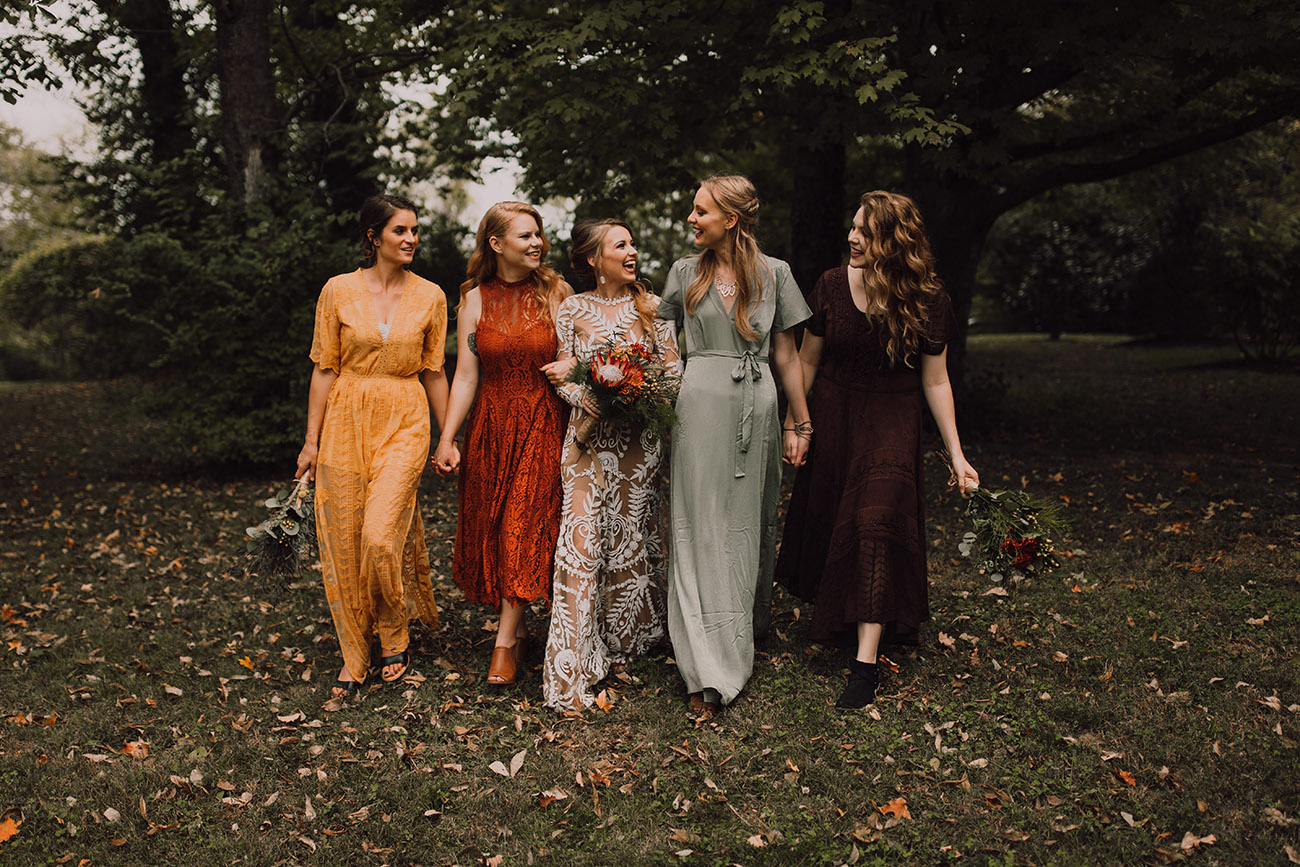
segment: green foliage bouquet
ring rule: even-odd
[[[975,488],[970,494],[967,512],[972,521],[973,529],[964,534],[959,550],[963,557],[973,557],[982,569],[998,582],[1007,572],[1017,572],[1029,576],[1049,573],[1058,566],[1053,539],[1069,528],[1058,503],[1033,497],[1027,491],[1020,489],[997,491]]]
[[[299,576],[303,563],[315,558],[316,533],[313,492],[305,473],[291,488],[282,490],[264,502],[265,507],[271,510],[271,515],[258,525],[246,527],[247,540],[248,572],[286,580]]]

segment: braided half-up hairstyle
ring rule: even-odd
[[[611,228],[620,227],[632,234],[631,228],[621,220],[608,218],[580,222],[574,227],[571,238],[570,262],[581,291],[595,291],[598,277],[590,259],[599,263],[602,257],[605,239]],[[634,304],[643,333],[650,342],[654,342],[654,331],[655,307],[648,284],[639,278],[627,284],[632,294]]]
[[[754,234],[760,204],[755,187],[749,179],[738,175],[718,175],[703,180],[700,186],[708,191],[724,214],[737,216],[736,224],[727,230],[725,243],[737,285],[733,313],[736,330],[745,340],[757,340],[759,335],[748,320],[755,291],[761,291],[760,267],[768,269]],[[706,295],[718,272],[718,253],[708,248],[698,256],[696,276],[686,291],[685,301],[686,311],[692,315],[702,298]]]
[[[418,216],[418,210],[412,202],[401,196],[384,194],[369,197],[363,202],[359,214],[360,246],[360,255],[363,269],[373,267],[377,260],[378,237],[396,212],[403,211],[410,211]]]
[[[926,336],[930,301],[944,288],[936,274],[934,257],[919,209],[909,197],[882,190],[863,193],[860,202],[864,218],[866,267],[862,269],[867,295],[867,316],[885,324],[886,350],[892,364],[913,366]]]
[[[541,215],[532,205],[522,202],[508,201],[494,204],[490,207],[481,220],[476,233],[475,248],[467,264],[467,280],[460,285],[461,304],[469,290],[497,276],[498,270],[497,254],[490,244],[491,239],[505,236],[514,218],[521,214],[528,215],[535,221],[542,240],[541,263],[532,273],[533,295],[547,319],[551,319],[551,300],[559,290],[562,278],[546,261],[551,245],[545,234]]]

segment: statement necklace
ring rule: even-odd
[[[714,282],[720,296],[725,298],[729,298],[735,295],[738,289],[738,282],[728,282],[715,278]]]
[[[591,299],[598,303],[610,306],[615,306],[623,303],[632,297],[631,292],[627,292],[619,296],[608,298],[592,292],[587,294]]]

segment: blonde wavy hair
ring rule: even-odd
[[[594,291],[597,285],[597,277],[593,265],[588,261],[589,257],[601,261],[605,238],[611,228],[620,227],[632,234],[632,230],[625,222],[616,219],[585,220],[575,225],[571,238],[570,262],[576,279],[584,291]],[[640,278],[628,284],[643,333],[650,342],[654,344],[654,331],[655,307],[651,300],[649,286]]]
[[[749,179],[738,175],[718,175],[702,180],[701,187],[709,192],[724,215],[736,215],[736,224],[727,231],[725,243],[737,284],[733,313],[736,330],[745,340],[756,340],[760,336],[749,322],[749,312],[755,291],[762,290],[758,270],[760,264],[766,272],[767,266],[754,234],[760,204],[755,187]],[[718,254],[709,248],[698,256],[696,275],[685,293],[686,312],[693,315],[701,299],[706,295],[718,272]]]
[[[526,214],[535,220],[542,239],[541,264],[530,276],[534,283],[533,296],[542,308],[544,316],[549,320],[551,316],[551,300],[559,290],[563,278],[546,262],[551,246],[545,234],[541,215],[534,206],[521,202],[508,201],[495,204],[489,208],[481,220],[476,233],[475,248],[467,265],[467,280],[460,285],[461,305],[467,291],[497,276],[498,269],[497,254],[491,247],[490,239],[503,237],[508,231],[511,223],[517,215]]]
[[[867,317],[883,323],[887,337],[886,350],[892,364],[912,366],[926,336],[930,302],[944,286],[935,271],[935,261],[919,209],[909,197],[882,190],[863,193],[860,203],[864,216],[866,267],[862,269],[867,295]]]

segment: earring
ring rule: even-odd
[[[600,275],[599,281],[602,285],[606,284],[607,280],[605,276],[604,275]]]

